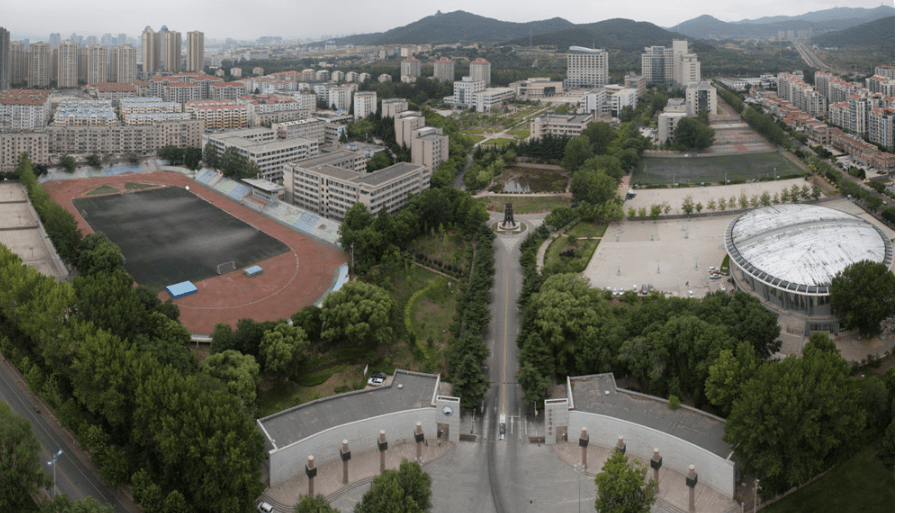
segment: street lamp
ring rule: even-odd
[[[354,243],[355,242],[351,243],[351,265],[350,270],[353,271],[354,271]]]
[[[758,508],[758,504],[757,499],[758,498],[757,493],[760,488],[759,483],[759,479],[755,479],[754,500],[754,512],[757,513]]]
[[[57,453],[52,456],[52,460],[45,462],[49,465],[53,467],[53,486],[54,492],[53,496],[55,497],[56,493],[55,494],[56,486],[56,463],[59,457],[63,454],[63,450],[60,448]]]

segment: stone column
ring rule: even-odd
[[[694,489],[697,484],[698,480],[698,476],[695,470],[695,465],[689,465],[689,469],[686,480],[686,484],[689,489],[689,512],[695,511],[695,506]]]
[[[386,440],[385,431],[380,429],[379,438],[377,443],[380,454],[380,471],[382,474],[385,470],[385,464],[386,452],[388,448],[388,444]]]
[[[351,453],[348,446],[348,440],[343,439],[342,443],[342,447],[340,452],[341,458],[343,462],[343,484],[349,484],[349,462],[351,458]]]
[[[581,464],[584,471],[586,470],[587,466],[587,449],[589,441],[589,437],[588,432],[586,427],[582,427],[579,441],[579,445],[581,448]]]
[[[662,458],[659,453],[659,449],[655,447],[653,456],[650,462],[651,468],[653,469],[654,477],[654,490],[657,495],[660,491],[660,469],[662,465]]]
[[[619,436],[617,444],[615,448],[616,451],[622,454],[626,454],[626,445],[623,440],[623,436]]]
[[[421,422],[417,422],[414,434],[414,438],[416,443],[416,454],[417,460],[419,464],[423,464],[422,452],[422,448],[424,440],[424,435]]]
[[[314,463],[314,456],[310,455],[308,458],[308,462],[305,470],[308,478],[309,484],[308,493],[309,497],[314,497],[314,480],[317,474],[317,469]]]

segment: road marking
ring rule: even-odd
[[[517,242],[517,237],[510,237],[506,236],[502,238],[502,242],[508,252],[511,253],[513,249]]]
[[[507,359],[508,324],[509,285],[510,277],[510,257],[506,261],[506,273],[505,278],[506,282],[505,293],[504,331],[503,350],[503,360],[502,381],[501,394],[502,392],[501,411],[504,414],[506,410],[505,407],[505,395]],[[511,249],[506,246],[510,250]]]

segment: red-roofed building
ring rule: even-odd
[[[45,127],[50,116],[50,91],[46,90],[20,89],[8,89],[0,91],[0,131],[17,130],[25,130],[32,131],[41,130]]]
[[[116,101],[126,97],[135,97],[139,96],[139,88],[132,83],[106,82],[102,82],[89,87],[95,91],[95,96],[100,99],[104,99]]]
[[[203,87],[201,85],[187,82],[176,82],[168,84],[163,87],[163,93],[162,97],[164,101],[181,103],[183,104],[189,101],[203,99],[202,96]]]
[[[245,83],[239,82],[218,82],[209,85],[209,99],[221,99],[236,100],[246,93]]]

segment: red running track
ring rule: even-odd
[[[184,187],[190,185],[192,193],[286,244],[290,251],[258,263],[264,269],[262,274],[251,278],[244,276],[239,270],[195,283],[199,293],[175,300],[181,310],[181,321],[192,334],[209,335],[220,321],[235,327],[240,318],[249,318],[259,321],[287,318],[304,307],[317,301],[329,288],[340,265],[347,263],[346,255],[342,251],[317,241],[245,207],[178,173],[157,170],[157,172],[58,181],[42,184],[53,200],[74,215],[82,232],[86,235],[93,232],[71,201],[105,184],[123,190],[125,183],[130,182]],[[171,297],[163,291],[158,296],[164,301]]]

